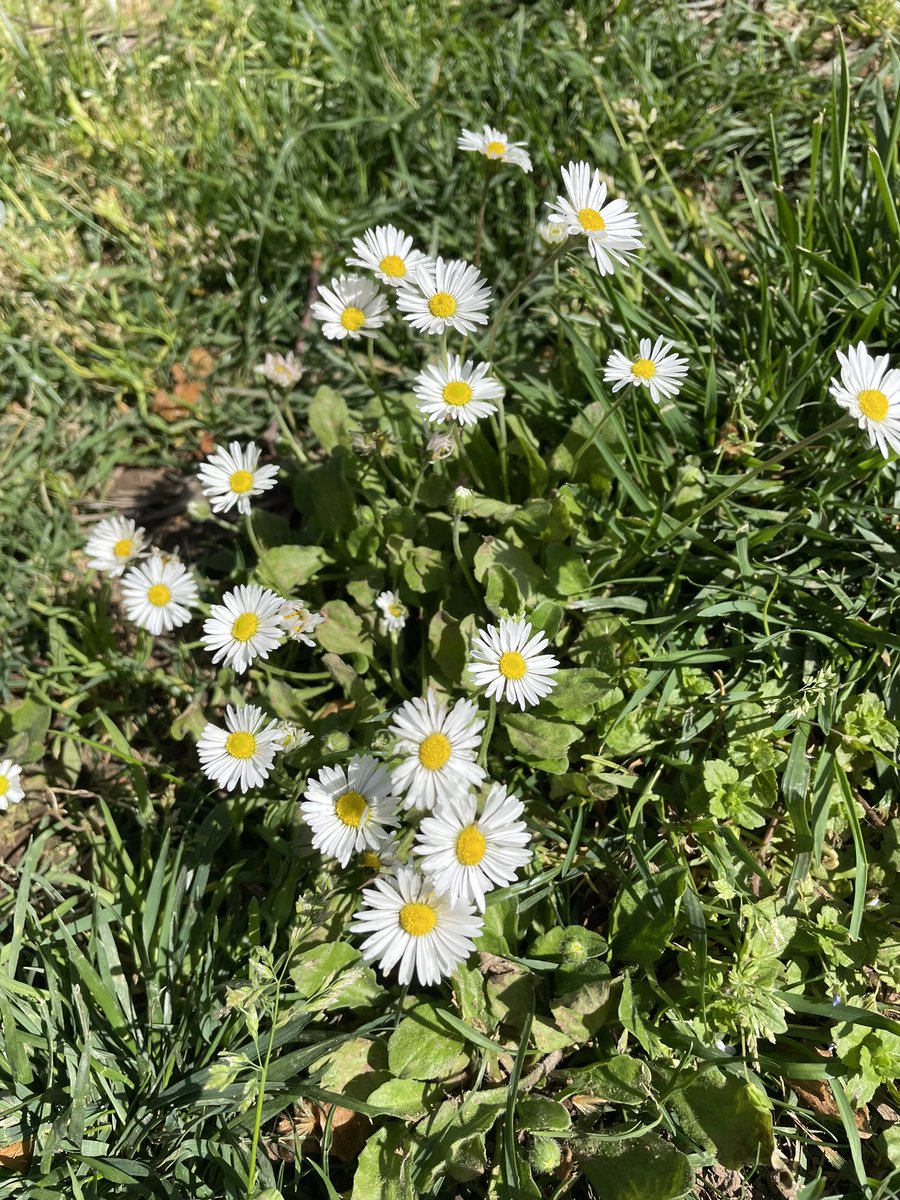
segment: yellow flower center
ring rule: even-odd
[[[860,392],[857,398],[860,410],[865,417],[876,422],[882,422],[887,415],[889,406],[888,397],[879,389],[867,389]]]
[[[506,150],[505,143],[496,140],[488,143],[484,152],[488,158],[496,159],[502,157]]]
[[[234,620],[232,628],[232,637],[239,642],[247,642],[255,635],[259,627],[259,619],[256,613],[246,612],[240,615]]]
[[[388,605],[388,611],[393,617],[398,618],[405,616],[406,610],[404,606],[398,602]]]
[[[455,314],[457,307],[457,303],[454,297],[446,292],[438,292],[429,300],[428,307],[432,315],[438,318],[447,318],[451,317]]]
[[[399,922],[402,929],[407,933],[416,937],[425,936],[433,930],[437,922],[437,915],[431,907],[421,903],[414,902],[404,904],[399,913]]]
[[[371,850],[366,850],[362,856],[362,863],[366,868],[375,872],[380,871],[382,864],[381,859],[378,853]]]
[[[478,864],[484,856],[487,846],[486,839],[474,822],[466,828],[458,835],[455,848],[456,856],[460,864],[464,866],[473,866]]]
[[[254,755],[256,748],[256,739],[253,734],[243,731],[230,733],[227,739],[225,747],[226,751],[231,757],[243,760],[249,759]]]
[[[251,490],[253,485],[253,475],[249,472],[245,470],[237,470],[229,477],[229,484],[230,488],[234,493],[241,494],[245,494]]]
[[[473,390],[468,383],[461,381],[453,381],[448,383],[444,386],[442,395],[444,400],[448,405],[456,407],[464,406],[470,402],[473,396]]]
[[[642,358],[635,361],[631,369],[633,375],[640,379],[648,380],[653,378],[656,374],[656,368],[654,364],[650,359]]]
[[[526,661],[518,651],[508,651],[501,654],[498,664],[499,671],[506,679],[518,680],[525,676],[527,669]]]
[[[124,559],[130,557],[133,551],[133,540],[125,538],[116,542],[113,548],[113,553],[116,558]]]
[[[443,767],[449,759],[451,754],[451,744],[448,738],[441,733],[433,733],[422,741],[419,747],[418,756],[422,766],[431,771],[436,771]]]
[[[366,809],[366,801],[364,796],[350,789],[339,797],[335,805],[335,813],[345,826],[359,828]]]
[[[7,776],[3,775],[0,775],[0,796],[5,795],[9,790],[10,786],[10,782]]]
[[[365,321],[365,314],[360,308],[353,306],[349,306],[344,309],[341,318],[341,323],[344,328],[351,332],[356,332],[362,327]]]
[[[585,232],[597,232],[605,229],[605,222],[598,210],[591,208],[583,208],[578,211],[577,216],[578,220]]]
[[[402,278],[406,276],[406,266],[404,261],[399,255],[388,255],[381,260],[379,264],[379,268],[382,273],[392,278]]]
[[[148,602],[154,606],[159,607],[164,607],[171,601],[171,591],[165,584],[155,584],[148,589],[147,598]]]

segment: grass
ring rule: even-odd
[[[30,766],[29,800],[0,819],[0,1163],[0,1196],[307,1197],[593,1196],[888,1197],[898,1192],[897,691],[898,515],[894,468],[846,424],[826,392],[838,349],[859,339],[891,352],[899,329],[897,25],[892,7],[848,6],[514,5],[174,3],[164,8],[26,4],[0,9],[5,128],[0,161],[3,387],[0,518],[0,749]],[[313,853],[295,812],[308,773],[358,747],[387,751],[385,712],[430,681],[458,694],[468,632],[520,604],[550,634],[567,674],[537,715],[499,712],[487,766],[525,799],[537,857],[529,873],[488,907],[483,953],[444,987],[417,994],[363,972],[346,927],[365,876],[332,870]],[[496,119],[530,144],[533,176],[498,174],[487,191],[483,268],[501,299],[538,263],[534,226],[569,157],[595,161],[637,208],[648,246],[637,269],[604,281],[577,250],[540,269],[490,334],[470,339],[507,386],[506,427],[466,438],[467,458],[425,468],[415,510],[406,504],[424,462],[409,386],[424,349],[395,322],[377,343],[373,369],[401,438],[391,458],[354,456],[350,428],[387,429],[364,355],[355,364],[304,322],[311,275],[338,273],[350,238],[378,221],[396,220],[428,248],[470,257],[482,187],[477,162],[454,151],[458,129]],[[328,606],[321,652],[284,651],[244,683],[212,668],[196,640],[137,638],[80,557],[88,518],[123,504],[198,569],[205,604],[249,574]],[[244,695],[317,734],[261,794],[223,798],[197,774],[194,741],[207,717]],[[282,483],[246,528],[223,532],[186,482],[213,440],[256,437],[282,465]],[[659,410],[629,390],[613,405],[601,371],[611,349],[664,333],[692,360],[683,396]],[[251,373],[266,351],[298,346],[305,362],[302,384],[282,405]],[[398,587],[415,613],[398,654],[378,632],[372,601],[381,587]],[[452,516],[452,491],[462,481],[476,490],[475,509]]]

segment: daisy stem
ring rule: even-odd
[[[490,177],[490,172],[487,160],[485,160],[485,168],[483,174],[480,205],[477,219],[475,243],[473,258],[473,264],[480,269],[482,243]]]
[[[483,485],[465,446],[463,439],[463,432],[460,426],[454,424],[453,433],[456,441],[459,454],[461,460],[464,464],[468,471],[471,481],[482,491],[484,490]]]
[[[482,739],[478,760],[479,765],[484,768],[486,767],[487,757],[490,739],[492,735],[496,717],[496,699],[492,696],[489,700],[488,712]]]
[[[258,559],[262,559],[265,553],[265,549],[260,543],[253,527],[252,516],[252,512],[245,514],[245,525],[249,539]]]
[[[391,680],[396,690],[404,700],[410,699],[410,693],[403,683],[400,671],[399,654],[399,640],[397,636],[392,635],[390,638],[390,647],[391,651],[390,668]]]
[[[409,507],[414,508],[418,499],[419,492],[426,473],[428,462],[428,458],[423,458],[421,465],[408,500]]]
[[[483,603],[483,598],[479,591],[474,578],[462,554],[460,543],[460,535],[461,513],[454,516],[452,528],[452,541],[455,556],[469,587],[480,608]]]
[[[409,489],[391,470],[381,454],[375,456],[379,467],[388,479],[406,499],[408,503],[412,497]]]
[[[276,987],[267,1049],[261,1072],[249,1158],[247,1181],[247,1200],[255,1194],[255,1185],[258,1148],[266,1090],[267,1077],[274,1044],[279,1012],[281,993],[281,977],[276,981]]]
[[[574,474],[583,455],[592,444],[607,422],[621,406],[627,393],[623,389],[608,408],[604,411],[575,455],[570,470],[570,475]]]
[[[276,419],[283,435],[288,442],[299,462],[305,466],[308,462],[308,457],[297,439],[297,430],[288,401],[288,393],[284,393],[278,401],[273,397],[273,406]]]
[[[400,441],[400,430],[388,407],[386,396],[378,381],[374,361],[374,339],[368,338],[367,354],[370,376],[370,382],[372,389],[378,398],[395,438]]]

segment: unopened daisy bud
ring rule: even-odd
[[[567,221],[561,217],[552,216],[538,225],[538,235],[545,245],[552,247],[560,245],[566,241],[569,235]]]
[[[313,735],[291,721],[282,720],[277,723],[280,736],[280,749],[285,753],[289,753],[310,743],[313,739]]]
[[[376,605],[382,611],[384,631],[392,633],[399,632],[405,626],[409,613],[407,608],[393,591],[384,591],[376,598]]]
[[[263,363],[254,367],[254,372],[280,388],[286,389],[291,387],[298,382],[302,374],[302,368],[299,360],[294,352],[289,352],[287,356],[279,354],[267,353]]]
[[[564,941],[561,948],[561,959],[563,963],[570,965],[577,965],[586,961],[588,957],[588,950],[583,940],[576,936],[571,936]]]
[[[93,531],[85,549],[89,566],[114,578],[122,575],[128,566],[136,559],[143,557],[146,553],[146,531],[132,520],[121,517],[114,517],[100,521]]]
[[[322,613],[309,610],[300,599],[286,599],[283,604],[279,614],[279,618],[286,634],[292,640],[300,642],[312,648],[316,643],[311,636],[317,627],[326,620]]]
[[[454,446],[452,435],[439,433],[434,433],[429,438],[426,444],[426,448],[432,462],[436,462],[448,458],[453,454]]]
[[[454,513],[461,514],[465,514],[473,510],[474,504],[474,494],[472,490],[462,486],[458,486],[455,490],[452,505]]]
[[[562,1156],[558,1142],[551,1138],[535,1138],[529,1148],[528,1155],[529,1163],[536,1174],[550,1174],[560,1166]]]

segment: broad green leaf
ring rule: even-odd
[[[260,558],[256,572],[261,582],[283,596],[287,597],[308,583],[329,559],[327,553],[319,546],[282,545],[267,549]]]
[[[391,1079],[374,1090],[368,1097],[368,1105],[386,1110],[391,1115],[410,1118],[419,1116],[427,1111],[426,1093],[427,1083],[409,1079]]]
[[[605,1200],[674,1200],[690,1192],[694,1184],[694,1172],[687,1157],[655,1133],[650,1133],[641,1137],[606,1140],[584,1138],[575,1143],[574,1149],[579,1164],[598,1195]]]
[[[571,1125],[571,1118],[567,1109],[558,1101],[544,1097],[527,1097],[519,1100],[516,1106],[516,1120],[517,1128],[527,1132],[550,1134],[567,1132]]]
[[[686,880],[681,867],[670,867],[652,877],[652,888],[641,878],[631,881],[619,894],[613,907],[610,924],[612,953],[617,959],[651,965],[658,959],[673,933]]]
[[[648,1063],[625,1054],[620,1054],[599,1062],[568,1069],[564,1096],[584,1096],[596,1101],[617,1105],[642,1105],[650,1095],[651,1075]]]
[[[340,655],[359,653],[371,658],[373,651],[372,642],[364,630],[362,619],[344,600],[331,600],[321,608],[327,620],[316,629],[318,642],[324,650]]]
[[[420,1080],[442,1079],[460,1069],[466,1062],[464,1042],[446,1024],[442,1024],[431,1005],[423,1004],[417,1006],[403,1019],[390,1037],[388,1044],[388,1065],[393,1075]]]
[[[310,428],[322,446],[330,452],[338,444],[350,447],[350,427],[358,424],[351,417],[345,401],[341,395],[332,388],[322,385],[310,402],[307,417]]]
[[[590,573],[584,554],[571,547],[554,544],[547,548],[546,556],[548,580],[553,590],[559,595],[566,597],[580,594],[588,591],[591,582]]]
[[[766,1095],[754,1085],[729,1073],[711,1069],[696,1073],[696,1078],[683,1089],[683,1095],[701,1128],[715,1146],[717,1159],[726,1169],[737,1170],[745,1166],[768,1165],[775,1148],[771,1114],[771,1103]]]
[[[419,1200],[411,1180],[410,1134],[405,1124],[390,1122],[375,1132],[369,1139],[360,1156],[354,1176],[351,1200]]]
[[[559,721],[553,721],[534,716],[527,712],[510,712],[504,716],[503,723],[512,745],[530,765],[553,774],[563,774],[568,768],[569,760],[568,755],[569,747],[583,736],[578,726]]]

